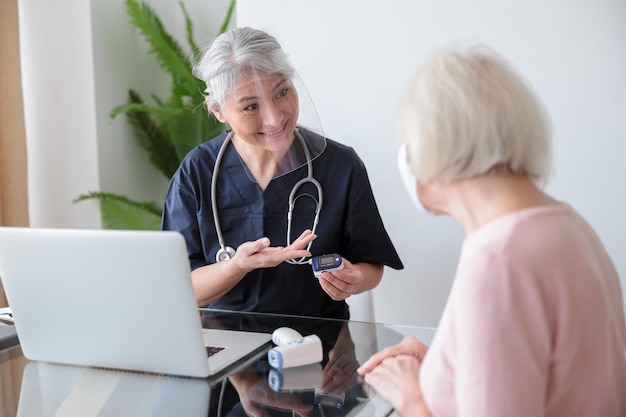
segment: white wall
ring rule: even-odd
[[[486,41],[508,58],[538,91],[552,114],[555,134],[555,173],[547,191],[575,206],[600,234],[615,262],[626,289],[626,259],[621,241],[626,235],[625,202],[622,181],[626,176],[626,166],[620,162],[626,150],[626,76],[626,3],[622,0],[478,1],[446,0],[389,0],[380,2],[357,0],[238,0],[237,24],[255,26],[272,32],[289,52],[314,101],[326,135],[355,147],[366,163],[383,218],[406,266],[404,271],[387,270],[382,284],[373,292],[376,321],[436,326],[454,273],[464,231],[451,219],[416,216],[399,182],[396,165],[395,105],[404,85],[428,53],[447,40],[470,36]],[[31,226],[40,227],[101,227],[96,203],[71,204],[76,195],[92,190],[116,191],[140,199],[159,201],[164,194],[164,183],[151,183],[154,173],[133,141],[123,117],[109,124],[108,113],[113,106],[125,102],[128,87],[135,87],[143,94],[166,92],[164,78],[125,15],[123,0],[57,0],[53,1],[19,0],[21,45],[28,152]],[[209,41],[226,13],[227,0],[184,0],[196,23],[197,41]],[[165,24],[184,44],[184,27],[177,0],[151,0]]]
[[[307,86],[327,135],[354,147],[365,161],[383,218],[406,266],[405,270],[398,272],[387,269],[382,284],[373,292],[376,321],[432,326],[437,324],[452,280],[464,231],[450,219],[421,217],[415,213],[400,183],[396,168],[395,106],[402,89],[427,55],[443,42],[469,37],[484,41],[498,50],[516,66],[543,99],[551,114],[554,127],[554,176],[546,189],[555,197],[570,202],[596,229],[614,260],[626,289],[626,255],[622,246],[626,231],[624,180],[626,165],[621,162],[626,151],[626,3],[622,0],[583,1],[579,0],[526,1],[400,0],[374,1],[352,0],[319,0],[306,2],[286,0],[237,0],[238,26],[248,25],[269,31],[282,43]]]
[[[61,0],[53,2],[43,2],[36,0],[19,0],[18,7],[19,16],[20,44],[27,152],[30,220],[31,226],[68,227],[99,227],[99,217],[93,215],[93,209],[86,206],[72,205],[72,200],[85,190],[98,188],[97,136],[93,109],[95,98],[92,52],[91,23],[89,17],[89,3],[81,0]]]
[[[165,195],[167,180],[153,168],[144,152],[136,145],[124,116],[109,122],[109,112],[115,106],[126,102],[129,88],[136,89],[148,102],[150,94],[155,93],[164,100],[168,98],[169,77],[160,70],[153,55],[147,53],[149,47],[129,21],[123,0],[57,0],[50,2],[35,0],[19,0],[20,44],[28,157],[30,225],[36,227],[101,228],[99,208],[96,200],[73,205],[72,200],[88,191],[105,191],[118,193],[140,200],[160,202]],[[195,38],[199,45],[207,45],[216,34],[226,14],[229,0],[186,0],[185,4],[195,24]],[[183,47],[187,46],[184,17],[176,0],[148,0],[165,25]]]

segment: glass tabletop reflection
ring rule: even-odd
[[[203,327],[246,331],[271,332],[280,327],[291,327],[304,336],[315,334],[321,338],[324,356],[320,362],[286,369],[276,369],[270,366],[266,354],[235,364],[230,372],[218,380],[190,378],[71,366],[30,361],[23,356],[18,345],[0,351],[0,387],[3,399],[0,411],[1,416],[55,417],[72,416],[200,416],[204,417],[241,416],[348,416],[365,415],[373,417],[386,416],[392,411],[390,405],[359,379],[355,369],[375,352],[387,346],[398,343],[407,335],[416,335],[428,344],[435,329],[388,325],[375,323],[256,313],[248,313],[200,309]]]

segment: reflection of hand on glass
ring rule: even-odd
[[[355,347],[347,325],[343,325],[339,333],[335,344],[328,354],[329,359],[323,370],[322,389],[323,392],[333,394],[342,394],[359,382],[356,370],[359,366],[355,353]]]
[[[300,417],[312,417],[313,405],[303,403],[299,397],[288,392],[284,391],[273,391],[268,384],[266,379],[255,373],[240,373],[233,375],[229,378],[238,393],[242,405],[247,415],[254,417],[269,417],[270,414],[265,411],[265,407],[280,410],[293,412]]]

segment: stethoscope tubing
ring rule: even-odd
[[[296,193],[301,186],[306,183],[311,183],[316,187],[318,194],[318,200],[311,196],[316,202],[316,209],[312,229],[312,233],[316,232],[320,214],[323,203],[323,197],[322,186],[313,176],[313,172],[312,159],[307,145],[299,131],[295,128],[295,135],[298,139],[302,147],[305,154],[307,167],[307,176],[296,183],[293,187],[290,193],[289,198],[287,220],[287,246],[291,245],[291,234],[292,216],[297,198]],[[235,250],[231,247],[225,245],[217,208],[217,196],[216,198],[218,172],[227,146],[231,141],[234,132],[230,131],[228,134],[217,155],[213,172],[211,184],[211,200],[214,223],[218,240],[220,247],[216,255],[216,262],[231,259],[235,254]],[[286,262],[292,264],[305,264],[309,262],[306,258],[286,260]],[[307,250],[310,250],[312,242],[308,243]]]

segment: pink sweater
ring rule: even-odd
[[[626,330],[622,292],[616,271],[601,243],[588,224],[566,204],[555,206],[534,208],[500,217],[468,236],[464,243],[454,283],[436,334],[420,370],[420,381],[425,401],[435,416],[490,417],[626,417]]]

